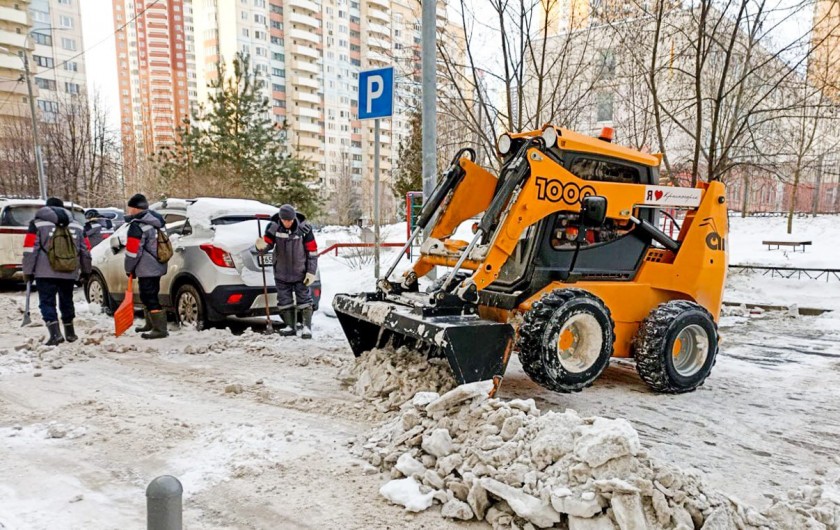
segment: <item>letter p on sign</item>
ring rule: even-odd
[[[359,72],[359,119],[366,119],[385,118],[393,115],[394,73],[393,67],[387,67]]]

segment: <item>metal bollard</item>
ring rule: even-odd
[[[147,530],[182,530],[182,499],[183,487],[178,479],[170,475],[162,475],[151,481],[146,490],[147,504]]]

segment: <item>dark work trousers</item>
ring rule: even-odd
[[[45,322],[54,322],[58,321],[58,317],[56,305],[56,296],[58,296],[58,306],[61,313],[62,321],[66,323],[72,322],[75,316],[75,311],[73,299],[74,280],[64,279],[36,278],[37,287],[39,299],[39,307],[43,318]]]
[[[161,277],[143,277],[138,279],[139,281],[139,292],[141,302],[148,311],[158,311],[162,309],[159,299],[160,283]]]
[[[295,307],[295,301],[293,297],[293,291],[296,296],[298,309],[302,309],[313,305],[313,301],[309,287],[305,286],[302,281],[298,282],[283,282],[276,279],[278,307],[281,311],[290,308]]]

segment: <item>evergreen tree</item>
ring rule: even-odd
[[[406,142],[401,141],[398,148],[399,162],[393,187],[397,200],[404,200],[406,195],[410,191],[422,191],[423,187],[422,170],[422,115],[420,109],[414,109],[410,115],[410,134]]]
[[[178,140],[174,146],[160,149],[154,160],[158,162],[162,189],[170,195],[177,191],[190,196],[197,190],[203,195],[235,196],[252,198],[274,204],[289,203],[310,216],[315,215],[319,208],[318,192],[308,185],[315,181],[315,171],[308,162],[293,155],[287,147],[285,129],[273,121],[269,100],[261,95],[264,82],[256,71],[252,69],[247,55],[238,54],[233,63],[233,75],[228,77],[223,63],[218,64],[216,78],[208,84],[210,92],[207,108],[202,106],[178,131]]]

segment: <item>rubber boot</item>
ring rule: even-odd
[[[283,309],[280,313],[280,315],[286,326],[286,327],[279,330],[278,333],[282,336],[296,336],[296,331],[295,312],[294,308],[289,308],[287,309]]]
[[[72,343],[78,340],[78,336],[75,334],[74,325],[72,321],[64,323],[64,327],[65,337],[67,342]]]
[[[55,346],[60,344],[64,342],[65,340],[61,333],[60,324],[57,320],[52,322],[47,322],[46,325],[49,332],[49,338],[46,343],[46,345],[51,346]]]
[[[301,338],[306,339],[312,339],[311,325],[313,310],[311,306],[302,309],[301,310],[303,324],[301,334]]]
[[[152,329],[150,332],[141,334],[142,339],[156,339],[168,337],[167,320],[166,311],[160,310],[149,312],[149,317],[151,321]]]
[[[140,333],[152,331],[153,327],[151,322],[150,313],[146,308],[143,309],[145,321],[143,325],[135,327],[135,332]]]

